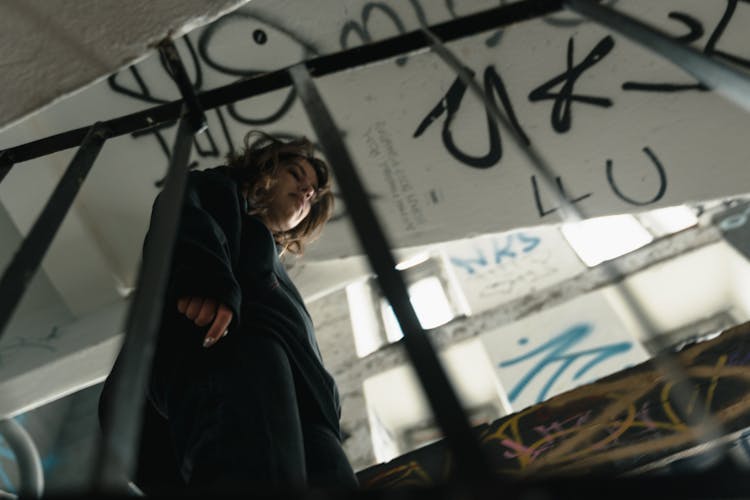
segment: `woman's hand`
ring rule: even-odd
[[[228,328],[233,317],[233,313],[228,307],[223,304],[218,304],[215,300],[206,298],[196,297],[183,297],[178,299],[177,306],[178,310],[198,326],[203,327],[212,323],[204,339],[203,347],[210,347],[228,333]]]

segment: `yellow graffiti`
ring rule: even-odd
[[[694,446],[700,436],[699,424],[687,417],[713,417],[726,433],[731,433],[747,426],[750,421],[750,348],[745,340],[750,338],[750,323],[729,330],[714,340],[699,344],[678,354],[678,361],[684,368],[685,381],[677,385],[658,370],[655,364],[648,367],[641,366],[565,393],[506,417],[484,428],[480,436],[481,444],[495,457],[496,473],[507,476],[582,473],[594,467],[626,460],[629,465],[642,464]],[[432,484],[433,478],[414,460],[388,468],[368,481],[365,486],[420,485]],[[429,469],[434,478],[450,474],[451,467],[446,455],[440,470]],[[675,404],[683,387],[690,396],[685,408]],[[733,357],[717,352],[717,346],[725,353],[731,350],[736,359],[742,359],[744,364],[728,364]],[[731,392],[719,389],[722,382],[729,385]],[[697,361],[701,353],[711,360]]]
[[[677,442],[685,442],[693,437],[694,430],[679,417],[673,407],[674,382],[666,381],[654,371],[645,374],[641,372],[614,382],[593,384],[580,391],[576,391],[534,406],[511,416],[495,429],[487,430],[482,437],[482,443],[487,446],[496,445],[516,461],[517,471],[536,470],[577,460],[608,450],[608,455],[618,439],[631,429],[645,429],[686,435],[673,439]],[[529,443],[523,438],[521,430],[526,422],[540,410],[566,406],[587,398],[605,398],[613,403],[604,406],[596,420],[548,432],[543,436]],[[727,356],[722,354],[714,365],[692,367],[687,370],[687,375],[694,383],[688,412],[692,413],[701,391],[699,385],[701,379],[710,378],[710,384],[706,391],[704,401],[706,409],[710,411],[720,379],[732,378],[750,382],[750,373],[746,367],[726,367]],[[659,405],[652,410],[662,410],[667,420],[638,419],[637,402],[653,390],[659,391]],[[647,443],[635,443],[631,448],[641,453],[657,451],[656,443],[663,438],[657,438],[650,447]],[[745,409],[750,409],[750,401],[743,401]],[[598,439],[593,438],[604,431],[607,435]],[[617,418],[617,414],[624,414],[623,418]],[[622,448],[630,450],[630,444]],[[652,384],[644,384],[648,379]],[[659,390],[658,382],[663,384]]]
[[[719,377],[725,366],[727,361],[727,355],[721,355],[717,361],[715,367],[715,371],[711,379],[711,383],[707,392],[706,398],[705,405],[707,412],[710,412],[716,387],[718,384]]]
[[[432,480],[419,463],[415,461],[409,461],[408,463],[390,468],[374,476],[361,485],[363,488],[374,487],[382,487],[387,488],[395,485],[402,486],[425,486],[431,484]]]
[[[672,381],[668,382],[662,387],[660,400],[663,409],[665,413],[669,418],[672,423],[676,425],[680,425],[683,424],[673,409],[671,404],[670,397],[671,390],[674,385]]]

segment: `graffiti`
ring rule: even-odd
[[[250,33],[247,39],[252,41],[252,46],[268,51],[280,43],[288,44],[298,49],[300,60],[319,54],[315,47],[284,28],[265,19],[261,16],[241,11],[235,11],[224,16],[208,26],[200,33],[196,49],[190,36],[186,35],[178,41],[188,55],[184,60],[195,91],[202,91],[206,67],[234,80],[263,74],[264,70],[254,67],[246,56],[235,60],[230,56],[223,57],[213,47],[227,44],[223,37],[244,29]],[[294,89],[289,89],[279,104],[268,113],[248,112],[240,101],[211,110],[219,124],[223,147],[210,128],[195,139],[196,153],[200,158],[221,158],[223,151],[234,152],[236,147],[230,133],[230,118],[236,123],[255,126],[274,123],[286,115],[296,99]],[[162,104],[171,101],[168,95],[158,95],[155,90],[169,72],[166,62],[161,58],[159,71],[148,73],[148,80],[136,65],[111,76],[107,80],[110,88],[113,92],[150,104]],[[152,137],[156,140],[166,159],[171,158],[171,148],[164,136],[165,132],[175,126],[176,120],[133,133],[132,138]],[[200,165],[194,161],[189,167],[195,168]],[[162,186],[163,180],[156,182],[157,187]],[[292,136],[281,132],[280,136]]]
[[[386,4],[381,2],[369,2],[363,6],[361,17],[361,22],[353,21],[349,21],[345,23],[341,30],[339,39],[342,50],[350,47],[349,42],[349,38],[352,33],[356,33],[360,39],[360,43],[372,43],[372,38],[368,26],[370,17],[375,10],[379,11],[389,19],[397,29],[398,34],[402,34],[406,31],[403,23],[395,10]],[[398,65],[403,66],[407,61],[407,57],[402,56],[395,60]]]
[[[665,194],[668,186],[665,168],[650,147],[646,146],[642,150],[650,160],[654,167],[658,176],[658,183],[655,195],[650,199],[641,201],[625,194],[616,181],[614,174],[614,163],[611,159],[607,159],[605,163],[606,166],[605,171],[608,184],[614,194],[620,199],[631,205],[640,206],[645,206],[658,202]],[[532,193],[539,218],[541,218],[558,211],[559,207],[545,208],[542,202],[540,191],[536,176],[532,174],[531,178]],[[563,185],[561,177],[557,176],[555,180],[561,197],[572,204],[578,203],[594,194],[590,192],[574,198],[571,198],[567,193]]]
[[[455,159],[468,166],[481,169],[490,168],[499,162],[503,153],[500,132],[498,126],[489,110],[485,110],[489,142],[489,152],[482,156],[473,156],[461,150],[454,141],[451,129],[451,125],[459,109],[468,86],[457,76],[446,94],[421,122],[413,135],[414,139],[420,137],[433,122],[445,113],[446,117],[443,123],[442,132],[442,141],[447,150]],[[487,98],[497,108],[495,94],[497,94],[512,126],[524,144],[529,145],[530,141],[517,119],[509,96],[503,81],[494,66],[490,65],[485,68],[484,75],[484,90]],[[473,76],[473,70],[466,68]]]
[[[235,61],[227,60],[222,62],[220,54],[213,54],[211,49],[213,45],[222,46],[219,41],[223,32],[231,33],[232,28],[239,23],[241,30],[248,28],[257,22],[261,27],[253,30],[252,39],[258,48],[267,44],[270,38],[269,31],[273,31],[275,44],[263,50],[273,50],[273,46],[285,42],[297,47],[301,59],[306,59],[318,55],[318,50],[313,44],[302,39],[298,35],[278,24],[257,14],[237,11],[221,18],[207,27],[200,35],[198,46],[200,56],[207,66],[224,75],[242,78],[249,78],[265,72],[255,67],[248,67],[248,57],[242,57]],[[286,115],[291,108],[296,98],[296,91],[291,87],[286,93],[280,106],[265,116],[251,116],[239,109],[240,103],[234,103],[227,105],[227,112],[233,119],[242,124],[255,126],[274,123]]]
[[[662,165],[650,148],[646,147],[643,150],[650,159],[656,168],[659,178],[659,187],[657,192],[652,199],[644,201],[638,201],[623,194],[615,182],[613,172],[613,165],[612,160],[606,160],[606,173],[608,182],[613,191],[619,198],[628,203],[633,205],[640,206],[648,205],[656,202],[662,198],[666,191],[667,185],[666,173]]]
[[[593,325],[586,323],[579,323],[567,329],[540,346],[520,356],[503,361],[497,365],[501,368],[506,368],[540,356],[541,358],[518,382],[509,392],[509,398],[511,402],[516,401],[525,388],[548,367],[560,363],[556,371],[550,376],[537,395],[536,402],[544,401],[553,385],[577,360],[590,357],[588,361],[573,374],[572,380],[578,380],[592,368],[609,358],[630,350],[632,346],[632,342],[621,342],[583,350],[575,352],[569,352],[590,335],[593,329]],[[529,341],[524,337],[518,340],[519,344],[524,345]]]
[[[387,123],[383,121],[377,121],[369,126],[361,135],[368,149],[368,157],[372,165],[377,167],[382,174],[392,198],[393,204],[396,208],[406,230],[413,231],[425,225],[427,220],[418,192],[409,177],[406,165],[403,164],[398,152],[394,146]]]
[[[540,218],[555,212],[559,209],[559,207],[555,207],[545,210],[542,203],[538,185],[536,175],[532,175],[531,178],[532,190],[536,208]],[[588,193],[571,199],[567,194],[563,185],[561,177],[557,176],[555,179],[562,198],[573,204],[577,203],[591,196],[593,193]]]
[[[494,47],[499,44],[502,34],[502,29],[498,29],[487,37],[484,44],[488,47]],[[429,24],[422,8],[421,7],[419,0],[410,0],[416,12],[421,24],[425,25]],[[453,19],[460,17],[455,10],[454,0],[445,0],[445,4],[450,14]],[[502,6],[507,4],[509,0],[499,0],[498,4]]]
[[[368,2],[362,8],[359,21],[351,20],[344,23],[339,34],[339,44],[342,49],[348,49],[353,45],[349,42],[353,34],[358,37],[360,44],[367,44],[374,40],[369,26],[371,17],[375,12],[379,12],[388,19],[398,35],[403,34],[407,31],[404,23],[396,10],[384,2]],[[424,9],[420,0],[409,0],[420,25],[426,26],[430,24]],[[497,30],[485,39],[486,47],[494,47],[499,43],[503,30]],[[460,17],[456,10],[454,0],[444,0],[444,4],[453,19]],[[408,63],[408,56],[401,56],[396,59],[396,64],[401,67]],[[505,5],[507,0],[500,0],[499,5]]]
[[[474,312],[495,308],[501,302],[529,294],[555,283],[578,272],[579,261],[572,252],[568,256],[567,251],[556,248],[561,234],[556,229],[549,233],[529,231],[502,234],[479,239],[470,243],[455,243],[446,248],[448,260],[465,291],[466,297]]]
[[[714,339],[691,346],[678,354],[679,362],[685,369],[687,380],[682,388],[690,395],[688,407],[677,410],[676,386],[663,375],[655,363],[651,360],[484,425],[478,426],[475,430],[497,477],[515,478],[542,473],[567,474],[620,474],[679,453],[697,452],[694,425],[710,412],[726,435],[738,433],[750,426],[750,365],[728,365],[730,355],[734,360],[750,360],[750,323],[731,328]],[[440,441],[402,456],[386,465],[375,466],[358,473],[359,479],[373,489],[386,485],[377,481],[378,477],[391,479],[387,488],[399,487],[394,472],[408,463],[426,476],[422,484],[431,484],[447,477],[452,472],[444,468],[442,457],[447,454],[444,443]],[[739,439],[736,446],[748,453],[746,432]]]
[[[601,456],[610,451],[610,458],[623,459],[627,456],[621,448],[629,448],[631,453],[655,453],[660,449],[654,443],[660,440],[669,442],[677,435],[685,442],[689,442],[689,418],[702,417],[715,405],[716,389],[721,377],[731,387],[733,378],[743,372],[734,369],[724,372],[723,356],[719,356],[713,364],[689,371],[692,397],[684,413],[678,414],[673,403],[674,384],[668,381],[653,385],[642,385],[653,379],[652,374],[635,371],[619,380],[592,385],[578,394],[568,393],[559,397],[556,403],[576,408],[585,402],[596,407],[596,413],[578,414],[560,421],[566,423],[576,420],[574,424],[564,425],[553,422],[552,431],[540,437],[539,427],[528,425],[544,415],[532,416],[539,410],[538,406],[521,413],[484,435],[485,442],[494,442],[505,449],[504,457],[516,459],[523,470],[541,462],[540,458],[546,453],[545,467],[579,460],[588,455],[600,455],[596,462],[603,463]],[[526,432],[520,433],[513,430],[519,423],[523,419]],[[601,419],[611,411],[615,418]]]
[[[732,54],[715,48],[735,13],[739,0],[726,0],[726,6],[723,14],[710,36],[703,50],[705,55],[726,61],[750,70],[750,60]],[[692,90],[707,91],[708,87],[700,83],[659,83],[625,82],[622,86],[623,90],[634,91],[667,92],[676,92]],[[686,44],[691,43],[703,37],[704,31],[702,23],[694,17],[682,12],[669,12],[668,17],[681,22],[687,26],[689,32],[672,38],[677,41]]]
[[[551,118],[552,127],[559,133],[570,131],[572,121],[571,106],[574,101],[607,108],[612,106],[612,99],[606,98],[574,94],[573,89],[575,84],[582,74],[604,58],[614,48],[614,41],[611,36],[606,36],[596,45],[581,63],[573,66],[574,38],[570,37],[568,44],[567,57],[567,70],[559,75],[530,92],[529,99],[532,103],[550,99],[554,101]],[[551,92],[552,88],[562,83],[562,87],[558,93]]]
[[[194,89],[202,91],[206,67],[232,79],[249,78],[265,72],[249,62],[256,59],[245,56],[254,49],[269,51],[279,44],[292,45],[299,50],[298,61],[320,55],[317,47],[294,32],[260,14],[238,10],[225,15],[209,25],[200,33],[196,49],[189,34],[177,41],[185,48],[188,55],[185,61]],[[223,142],[227,151],[233,152],[236,147],[229,131],[228,118],[241,125],[260,126],[276,123],[288,114],[296,99],[296,91],[291,87],[276,107],[263,113],[238,102],[216,108],[212,111],[219,124]],[[166,95],[156,95],[155,87],[135,65],[126,70],[113,74],[107,80],[110,89],[116,93],[148,104],[164,104],[172,100]],[[372,42],[369,26],[370,17],[377,11],[391,21],[399,35],[407,30],[397,11],[384,2],[369,2],[362,7],[361,21],[348,20],[341,28],[339,39],[342,49],[350,47],[352,35],[356,35],[362,44]],[[220,158],[223,152],[218,139],[209,128],[205,133],[195,139],[196,153],[200,158]],[[248,32],[247,40],[253,41],[241,57],[233,60],[216,48],[227,46],[223,38],[244,30]],[[132,138],[151,137],[156,140],[166,159],[171,158],[171,148],[163,134],[175,126],[174,121],[132,133]],[[149,72],[149,80],[162,81],[169,73],[166,62],[160,57],[161,69],[157,74]],[[420,22],[427,22],[425,11],[419,0],[409,0]],[[487,37],[486,43],[490,48],[499,42],[501,30]],[[445,0],[445,5],[452,18],[458,17],[453,0]],[[397,64],[404,65],[408,57],[397,58]],[[197,162],[192,162],[191,169],[199,166]],[[156,186],[161,186],[162,182],[157,180]],[[126,83],[126,75],[130,81]]]
[[[479,290],[479,296],[484,298],[499,295],[507,296],[533,292],[537,284],[549,279],[554,274],[558,272],[559,268],[550,264],[550,259],[549,254],[539,258],[535,258],[525,263],[525,266],[518,266],[512,263],[509,268],[500,269],[486,273],[491,277],[496,274],[496,279],[487,284]]]
[[[550,26],[570,29],[568,28],[576,27],[584,23],[591,22],[589,19],[576,15],[570,16],[570,13],[564,10],[562,12],[545,16],[541,20]],[[619,0],[602,0],[601,4],[611,7],[615,6]]]
[[[493,247],[492,264],[497,265],[502,264],[504,258],[511,259],[516,259],[520,254],[527,254],[535,249],[541,243],[541,238],[520,232],[512,234],[506,236],[502,246],[498,244],[498,239],[493,239]],[[475,248],[476,257],[449,257],[452,264],[464,270],[467,274],[472,275],[476,274],[475,266],[484,268],[491,265],[485,254],[481,249]]]
[[[723,231],[731,231],[739,228],[745,225],[750,215],[750,203],[742,207],[740,212],[731,215],[727,217],[722,219],[719,224],[719,228]]]
[[[541,444],[537,446],[529,446],[523,443],[508,437],[501,437],[500,442],[506,449],[503,453],[503,457],[507,459],[521,459],[526,458],[530,461],[534,460],[545,452],[553,447],[558,439],[563,436],[580,428],[591,418],[592,411],[586,411],[558,421],[553,421],[549,423],[542,423],[532,428]],[[485,441],[492,439],[488,437]]]
[[[171,101],[168,97],[155,95],[153,87],[148,85],[139,69],[136,66],[132,66],[125,71],[113,74],[107,80],[110,89],[119,94],[127,96],[145,103],[156,104],[163,104]],[[202,89],[204,80],[202,66],[190,37],[186,35],[182,39],[182,43],[187,49],[189,56],[185,62],[189,75],[192,74],[191,82],[197,92]],[[156,140],[168,161],[171,156],[171,149],[162,133],[175,126],[176,121],[172,121],[132,133],[133,138],[148,136],[153,136]],[[194,140],[197,154],[202,157],[216,157],[220,155],[215,139],[209,129],[202,136],[209,142],[206,149],[198,137]],[[163,75],[169,75],[169,70],[164,57],[160,54],[160,66]],[[127,85],[124,81],[124,74],[130,74],[136,87]],[[221,111],[217,108],[216,112],[222,121]],[[198,165],[191,165],[192,169]],[[227,139],[230,143],[232,139]]]

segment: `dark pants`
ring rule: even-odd
[[[263,336],[229,336],[208,349],[199,348],[182,355],[166,378],[155,377],[156,387],[152,387],[152,399],[166,417],[166,421],[148,405],[142,436],[141,462],[136,481],[143,491],[160,493],[175,486],[175,478],[187,485],[187,492],[242,492],[273,489],[291,490],[312,487],[342,489],[357,487],[357,480],[335,432],[324,422],[314,401],[296,384],[294,371],[283,348],[274,338]],[[166,436],[171,437],[176,466],[170,471],[160,470],[157,462],[170,455],[162,449]]]

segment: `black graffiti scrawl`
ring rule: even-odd
[[[703,50],[705,55],[731,63],[745,69],[750,69],[750,60],[717,48],[718,43],[736,12],[739,0],[727,0],[726,6],[721,18],[710,35]],[[622,89],[628,91],[665,92],[670,93],[694,90],[701,91],[710,90],[707,86],[699,82],[684,83],[680,82],[640,82],[628,81],[622,84]],[[681,43],[689,44],[698,40],[704,35],[705,31],[702,24],[699,20],[687,13],[677,11],[673,11],[668,14],[669,18],[680,22],[685,25],[688,30],[687,34],[673,36],[674,40]],[[742,0],[746,3],[750,3],[746,0]]]
[[[552,127],[561,134],[570,130],[572,121],[572,103],[575,101],[591,105],[607,108],[613,106],[610,98],[577,94],[573,92],[574,86],[583,73],[602,60],[613,48],[615,44],[611,36],[606,36],[595,46],[582,62],[576,65],[573,64],[574,52],[574,40],[572,36],[569,40],[567,51],[567,70],[554,78],[531,91],[528,98],[532,102],[554,100],[551,118]],[[552,92],[553,88],[559,84],[563,84],[558,92]]]
[[[449,153],[460,162],[470,167],[484,169],[492,167],[499,162],[502,157],[503,152],[500,132],[497,123],[487,109],[486,116],[489,141],[489,151],[483,155],[472,155],[460,149],[454,140],[451,128],[452,122],[459,110],[468,86],[458,76],[454,81],[445,95],[420,123],[412,136],[417,139],[429,128],[432,123],[444,114],[446,114],[442,129],[442,141]],[[484,75],[484,89],[486,97],[497,107],[496,94],[499,99],[514,129],[526,145],[530,145],[530,140],[517,119],[511,101],[504,83],[494,66],[490,65],[485,68]],[[473,76],[474,72],[468,68],[464,68]]]

